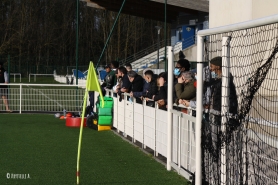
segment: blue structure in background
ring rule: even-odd
[[[107,74],[105,70],[100,70],[99,73],[101,81],[102,80],[104,80]]]
[[[78,79],[84,79],[85,77],[84,73],[79,70],[77,71],[78,73]],[[72,72],[73,72],[73,76],[76,77],[76,69],[73,69]]]
[[[188,48],[189,47],[195,44],[195,26],[182,26],[182,49]]]
[[[86,78],[88,71],[82,72],[79,70],[78,71],[78,79],[86,79]],[[104,69],[97,71],[99,72],[99,76],[101,80],[104,80],[107,74],[105,70]],[[73,69],[72,72],[73,72],[73,76],[76,77],[76,69]]]

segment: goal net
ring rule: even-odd
[[[210,62],[210,66],[213,71],[210,82],[205,82],[204,88],[205,106],[207,110],[204,114],[202,126],[202,170],[203,184],[278,184],[278,93],[278,23],[268,25],[206,36],[204,44],[204,60]],[[222,60],[221,66],[217,60]]]

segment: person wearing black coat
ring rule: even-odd
[[[139,92],[143,90],[144,80],[142,77],[143,76],[138,75],[135,71],[130,71],[127,73],[130,83],[131,81],[131,90],[129,91],[138,92]]]
[[[153,99],[158,103],[159,110],[160,109],[167,110],[166,106],[167,98],[167,72],[163,72],[158,75],[158,83],[159,89],[157,95],[154,95]]]
[[[145,80],[150,84],[148,89],[144,95],[143,93],[143,97],[145,97],[147,101],[147,105],[150,106],[154,107],[154,103],[153,99],[154,95],[156,95],[158,92],[157,79],[157,75],[152,72],[154,71],[149,70],[147,71],[146,71],[144,75],[145,75]]]
[[[131,82],[131,88],[130,93],[132,94],[134,92],[142,92],[143,90],[144,83],[144,79],[134,71],[129,71],[127,74],[128,77],[130,82]],[[142,100],[138,97],[134,97],[136,98],[136,102],[138,103],[142,103]]]
[[[210,82],[210,87],[211,91],[209,105],[209,117],[210,129],[209,133],[211,136],[211,144],[210,150],[215,160],[219,162],[220,158],[220,153],[221,147],[225,141],[227,146],[233,132],[239,125],[239,123],[236,117],[238,110],[238,104],[235,84],[233,82],[233,78],[232,74],[229,74],[229,86],[230,90],[229,99],[229,112],[227,112],[227,122],[222,124],[226,124],[226,133],[223,133],[221,129],[222,116],[226,115],[221,115],[222,99],[222,57],[214,57],[210,62],[210,69],[213,77]]]

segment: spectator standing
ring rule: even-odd
[[[107,74],[102,85],[101,86],[102,90],[102,94],[105,95],[106,93],[106,89],[111,90],[115,84],[116,80],[115,71],[111,70],[110,66],[106,65],[105,68],[105,70]]]
[[[190,64],[188,60],[183,58],[184,59],[180,59],[179,62],[178,60],[175,66],[174,72],[175,78],[178,78],[182,72],[187,71],[191,70],[190,69]]]
[[[158,94],[153,96],[154,101],[157,101],[159,108],[160,109],[167,110],[166,107],[166,103],[165,103],[167,99],[167,72],[163,72],[158,75],[158,85],[159,91],[158,89]]]
[[[234,116],[236,116],[238,109],[238,105],[235,84],[234,86],[232,74],[229,74],[229,86],[230,90],[229,99],[229,113],[229,117],[226,129],[226,133],[222,133],[221,128],[221,111],[222,101],[221,103],[222,97],[222,57],[219,56],[214,58],[210,62],[210,67],[211,73],[212,78],[210,83],[211,95],[209,106],[209,117],[210,129],[209,134],[211,135],[212,143],[211,151],[216,161],[220,160],[220,152],[221,142],[225,142],[222,137],[228,142],[232,134],[234,129],[240,124]],[[223,134],[226,134],[225,139],[223,136]]]
[[[131,71],[132,71],[132,65],[129,63],[128,62],[125,66],[128,72]]]
[[[134,71],[130,71],[126,73],[128,74],[127,75],[132,85],[131,86],[130,94],[132,94],[132,92],[142,92],[143,90],[144,83],[144,79]],[[142,103],[142,100],[138,97],[136,98],[135,98],[137,103]]]
[[[146,94],[147,91],[149,87],[149,83],[145,80],[143,80],[143,90],[141,91],[134,91],[130,92],[130,96],[133,97],[135,97],[139,102],[136,103],[142,103],[142,98],[144,94]],[[149,68],[147,68],[143,70],[143,79],[145,79],[145,75],[144,75],[146,71],[150,70],[153,71]]]
[[[118,68],[118,74],[121,78],[122,76],[122,85],[120,90],[122,93],[127,92],[125,93],[129,93],[131,88],[131,83],[128,78],[127,73],[127,71],[125,67],[122,66]]]
[[[6,85],[0,85],[0,94],[3,100],[6,110],[6,112],[10,113],[12,112],[9,108],[7,96],[8,94],[8,86]],[[3,65],[4,64],[0,62],[0,83],[3,83],[8,84],[8,74],[4,68]]]
[[[181,73],[185,71],[189,71],[190,69],[190,65],[189,61],[183,58],[180,58],[179,62],[178,60],[177,62],[174,69],[174,81],[173,85],[174,83],[173,92],[173,101],[174,103],[177,98],[175,91],[175,88],[174,88],[177,83],[178,83],[178,79],[181,75]]]
[[[144,93],[143,98],[144,96],[147,102],[147,105],[150,106],[154,107],[154,105],[153,96],[157,94],[158,90],[157,81],[157,75],[152,72],[154,71],[148,70],[144,73],[145,80],[149,83],[149,87],[145,94]]]
[[[211,74],[209,66],[207,66],[203,68],[203,104],[205,109],[209,108],[208,107],[209,102],[210,98],[210,88]],[[179,102],[179,104],[181,104],[187,107],[196,108],[196,101],[194,100],[189,101],[191,100],[180,99]],[[196,69],[190,71],[195,74],[195,80],[197,75],[196,73]],[[195,87],[197,88],[197,80],[196,83]]]
[[[176,104],[179,104],[179,101],[180,99],[193,100],[196,98],[196,88],[194,84],[195,80],[195,77],[193,73],[189,71],[188,71],[181,73],[181,77],[178,78],[178,82],[175,86],[175,89],[177,98],[175,101]]]
[[[119,68],[119,62],[117,61],[112,61],[110,65],[110,66],[113,71],[117,71],[115,70]]]
[[[117,97],[117,95],[120,90],[122,86],[122,77],[119,75],[118,70],[119,69],[116,69],[115,74],[117,81],[116,79],[116,84],[117,85],[113,86],[113,92],[114,92],[113,96],[116,97]]]

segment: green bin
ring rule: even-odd
[[[113,98],[111,97],[104,97],[104,107],[106,108],[111,107],[109,108],[113,108]],[[97,108],[98,108],[101,102],[102,101],[98,98],[97,104]]]
[[[103,116],[112,116],[113,102],[113,98],[111,97],[104,97],[104,105],[103,109],[100,105],[101,103],[99,99],[98,100],[97,104],[96,105],[98,115]]]
[[[97,110],[97,114],[101,116],[112,116],[112,108],[108,108],[104,107],[105,108],[98,107]]]
[[[103,125],[101,126],[107,125],[111,125],[112,123],[112,116],[98,116],[98,125]]]

